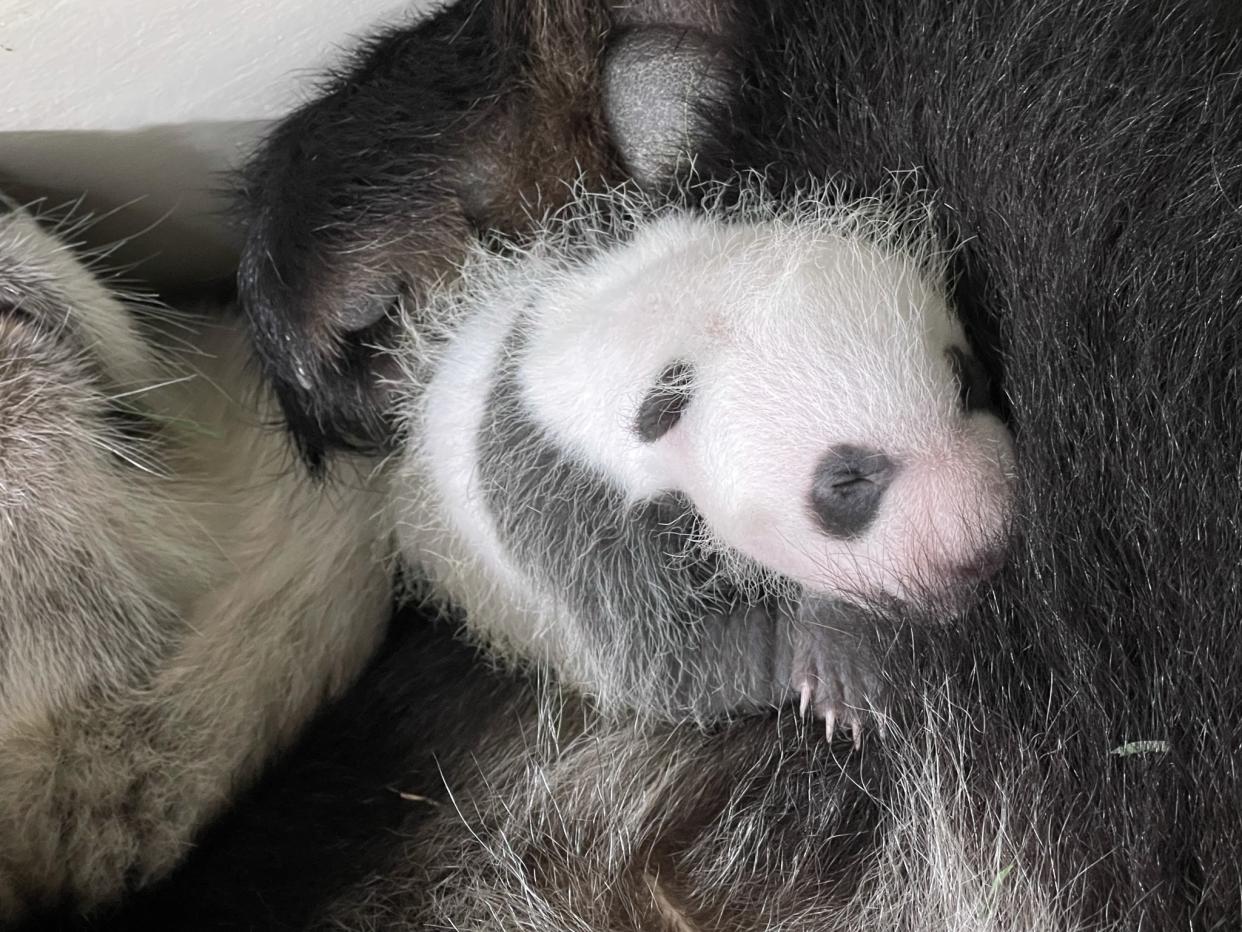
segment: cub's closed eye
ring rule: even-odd
[[[665,434],[677,424],[692,398],[693,368],[688,362],[676,361],[663,370],[654,386],[650,389],[640,405],[635,419],[634,430],[644,442],[653,442]]]

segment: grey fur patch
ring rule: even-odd
[[[590,687],[634,707],[680,718],[708,719],[739,708],[767,706],[785,695],[787,688],[776,687],[777,619],[789,620],[789,610],[770,599],[749,600],[712,557],[694,542],[701,538],[699,518],[686,500],[672,496],[628,505],[622,492],[589,466],[572,460],[525,411],[515,371],[523,340],[517,330],[508,340],[508,361],[497,376],[478,439],[480,483],[500,539],[531,578],[548,582],[542,595],[579,630],[591,656],[586,662],[596,680]]]

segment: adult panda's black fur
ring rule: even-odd
[[[230,858],[265,865],[252,898],[232,900],[245,913],[271,889],[322,923],[347,928],[444,928],[1229,929],[1242,924],[1242,680],[1242,560],[1242,313],[1242,107],[1236,27],[1217,6],[1185,2],[802,2],[742,10],[737,116],[704,151],[698,169],[758,167],[778,182],[830,176],[865,194],[906,169],[939,194],[938,221],[960,249],[954,297],[1002,380],[1021,465],[1018,526],[1010,562],[983,606],[941,630],[910,630],[885,659],[894,690],[893,727],[854,756],[803,736],[790,720],[746,719],[709,734],[561,717],[530,687],[463,673],[466,691],[500,689],[488,701],[441,708],[459,724],[441,772],[451,800],[370,814],[336,842],[366,855],[369,877],[347,892],[280,870],[281,849],[320,843],[314,825],[265,849],[265,826],[274,814],[287,826],[301,805],[348,807],[379,786],[436,797],[436,776],[413,788],[392,779],[405,738],[370,702],[422,716],[440,694],[423,691],[421,641],[389,655],[323,727],[372,736],[373,759],[340,760],[322,784],[275,783],[243,805],[163,902],[187,908],[199,894],[224,909],[237,894]],[[288,761],[284,779],[315,765],[329,737]]]
[[[262,360],[299,444],[313,465],[333,448],[383,449],[394,437],[383,376],[391,374],[386,353],[399,337],[391,311],[396,302],[422,299],[429,285],[453,266],[477,228],[515,228],[525,223],[531,199],[550,207],[567,199],[566,181],[579,172],[615,182],[623,177],[600,120],[598,65],[607,19],[600,3],[574,0],[541,17],[536,7],[511,2],[454,5],[410,29],[384,34],[361,48],[351,66],[329,80],[322,96],[282,121],[246,169],[239,185],[248,230],[239,276]]]

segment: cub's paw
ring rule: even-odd
[[[849,735],[856,750],[860,747],[864,721],[868,714],[881,714],[884,705],[883,686],[874,652],[868,640],[866,626],[847,606],[827,599],[806,597],[794,616],[787,618],[782,665],[787,672],[787,688],[798,698],[800,714],[805,715],[809,712],[825,721],[827,737],[832,740],[838,731]]]

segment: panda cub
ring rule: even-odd
[[[303,452],[316,465],[334,448],[400,448],[394,519],[403,557],[495,652],[557,673],[610,708],[701,722],[798,698],[802,706],[858,733],[859,711],[884,705],[873,676],[877,608],[903,607],[944,617],[999,566],[1006,531],[1013,460],[1005,428],[984,406],[988,391],[947,302],[945,262],[913,210],[819,188],[795,198],[723,172],[699,177],[692,165],[737,96],[730,10],[697,3],[556,4],[464,2],[370,43],[326,94],[281,122],[243,176],[248,236],[238,277],[260,356]],[[394,138],[375,146],[379,126]]]
[[[380,490],[364,464],[341,459],[327,488],[298,476],[273,404],[255,376],[244,334],[235,324],[120,299],[89,271],[61,239],[12,202],[0,209],[0,725],[0,925],[52,903],[86,911],[166,873],[185,856],[196,833],[228,804],[277,749],[290,744],[314,710],[353,680],[381,635],[389,607],[389,585],[379,545]]]
[[[402,553],[495,649],[553,667],[604,705],[699,722],[797,697],[833,725],[847,722],[857,742],[860,711],[880,704],[865,632],[876,616],[862,607],[898,603],[941,612],[965,605],[971,589],[999,567],[1009,509],[1013,455],[1007,429],[983,404],[988,392],[947,300],[938,255],[916,221],[901,222],[880,202],[845,205],[824,191],[777,208],[758,195],[703,209],[656,208],[616,192],[581,199],[539,229],[524,249],[474,251],[455,284],[434,293],[422,316],[446,329],[412,328],[403,356],[412,393],[404,416],[410,437],[401,455],[396,516]]]

